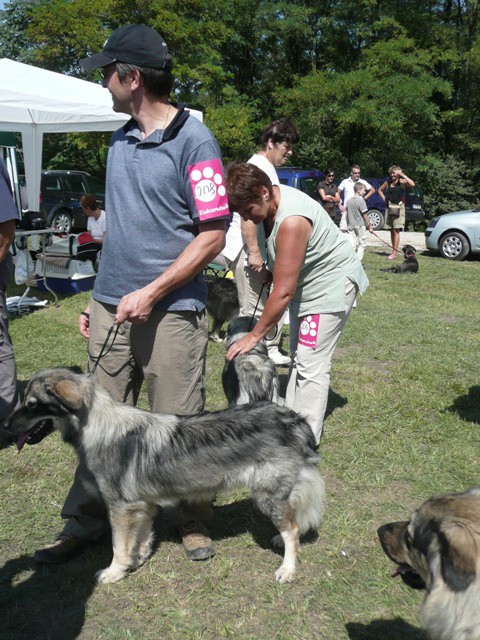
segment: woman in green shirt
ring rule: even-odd
[[[368,279],[349,241],[339,231],[321,205],[301,191],[283,185],[274,194],[269,177],[255,166],[242,163],[234,163],[228,168],[226,184],[231,210],[237,210],[244,220],[251,220],[257,224],[264,222],[270,233],[267,243],[269,268],[273,276],[273,288],[260,318],[251,332],[232,346],[226,355],[230,361],[238,355],[248,353],[272,330],[290,304],[290,349],[292,357],[286,396],[286,405],[304,415],[310,423],[318,445],[322,433],[324,416],[327,404],[331,364],[333,353],[358,292],[363,293],[368,285]]]

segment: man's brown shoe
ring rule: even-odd
[[[179,525],[179,531],[182,538],[182,542],[186,556],[192,560],[205,560],[214,556],[214,550],[212,541],[205,526],[201,522],[189,521]]]
[[[76,537],[64,530],[54,542],[39,549],[34,552],[34,559],[42,563],[53,564],[60,564],[68,561],[84,548],[90,541]]]

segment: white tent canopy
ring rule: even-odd
[[[127,115],[113,112],[110,94],[99,85],[10,60],[5,58],[0,60],[0,131],[12,131],[21,133],[24,156],[28,203],[31,210],[39,210],[40,178],[42,163],[42,145],[44,133],[59,133],[73,131],[113,131],[127,121]]]
[[[44,133],[61,133],[73,131],[113,131],[127,121],[128,115],[114,113],[109,92],[100,85],[3,58],[0,62],[0,131],[21,132],[25,167],[28,203],[31,210],[38,210],[42,161],[42,142]],[[202,114],[192,110],[191,114],[202,119]]]

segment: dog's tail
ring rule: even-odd
[[[324,510],[324,502],[325,488],[324,481],[317,467],[304,465],[301,469],[296,483],[289,497],[288,501],[296,516],[296,521],[302,534],[312,529],[317,529],[322,522]]]

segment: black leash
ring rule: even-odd
[[[119,325],[114,321],[108,332],[99,354],[97,358],[93,357],[91,353],[88,351],[89,358],[94,362],[93,366],[90,372],[91,375],[93,375],[99,363],[100,359],[107,355],[112,348],[119,330]],[[115,328],[115,333],[111,343],[107,350],[106,349],[109,340],[112,333]]]
[[[263,291],[265,286],[265,282],[263,282],[262,285],[259,295],[257,299],[256,305],[249,324],[248,331],[250,332],[252,328],[252,326],[258,307]]]
[[[372,230],[371,233],[381,241],[381,242],[394,251],[396,251],[401,253],[405,256],[403,257],[407,257],[407,254],[402,250],[404,249],[394,249],[394,247],[390,244],[385,241],[377,234]]]
[[[264,289],[266,285],[265,281],[262,285],[256,304],[252,317],[251,317],[248,329],[249,333],[252,329],[252,326],[254,321],[258,306]],[[268,338],[269,340],[273,340],[277,337],[278,333],[278,322],[275,326],[275,332],[273,336]]]

